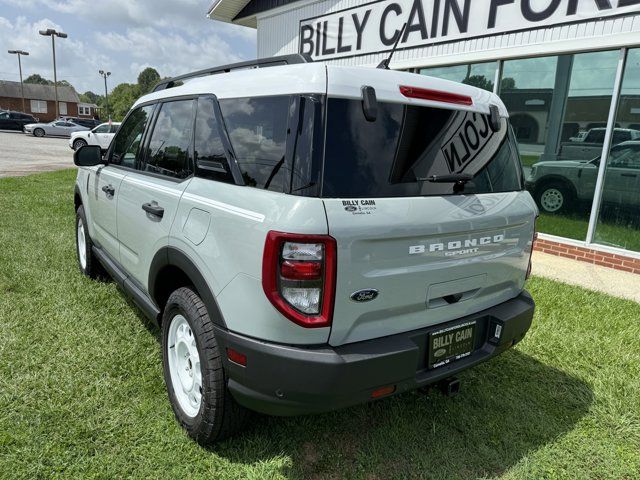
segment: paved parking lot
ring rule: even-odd
[[[50,137],[38,138],[26,135],[20,132],[0,131],[0,177],[29,175],[33,173],[73,167],[73,152],[68,145],[68,139]]]

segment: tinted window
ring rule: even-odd
[[[235,183],[230,170],[221,136],[218,122],[216,118],[214,101],[210,98],[202,98],[198,100],[195,133],[195,159],[198,172],[198,176],[229,183]]]
[[[453,193],[453,183],[434,183],[427,181],[427,177],[457,173],[474,174],[474,179],[465,186],[464,193],[483,193],[518,190],[522,188],[520,182],[521,174],[518,157],[508,134],[507,122],[503,120],[502,128],[496,132],[489,125],[488,116],[477,113],[379,102],[377,121],[369,122],[363,117],[361,100],[329,99],[328,103],[323,196],[328,197],[383,197],[445,195]]]
[[[185,100],[183,101],[173,101],[162,104],[149,141],[147,158],[144,166],[144,170],[177,178],[185,178],[193,173],[190,160],[190,147],[192,139],[194,100]]]
[[[225,125],[239,166],[246,184],[252,186],[278,191],[283,191],[288,185],[284,167],[288,129],[289,108],[291,101],[289,96],[271,97],[234,99],[220,100],[220,105]]]
[[[92,131],[95,133],[108,133],[110,129],[109,125],[108,124],[104,124],[97,127]]]
[[[10,117],[11,116],[7,113],[5,112],[1,112],[3,113],[0,113],[0,119],[9,119]]]
[[[140,143],[144,130],[153,110],[153,106],[147,106],[135,109],[127,118],[116,136],[115,136],[112,144],[113,146],[110,158],[110,162],[131,168],[135,168],[136,162],[139,158]]]
[[[112,133],[116,133],[120,125],[118,124],[111,124],[109,132]]]

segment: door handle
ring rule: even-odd
[[[627,177],[636,178],[637,176],[637,174],[633,174],[623,173],[620,175],[623,177]]]
[[[106,185],[102,187],[102,191],[106,194],[112,196],[115,194],[115,190],[113,186],[111,185]]]
[[[157,203],[153,202],[151,203],[146,203],[142,205],[142,209],[148,213],[155,216],[162,218],[164,214],[164,208],[157,205]]]

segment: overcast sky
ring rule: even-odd
[[[6,53],[10,48],[29,51],[31,56],[23,57],[23,77],[36,73],[53,80],[51,39],[38,34],[39,29],[54,28],[70,35],[67,39],[56,39],[56,50],[58,79],[66,79],[81,93],[90,90],[100,94],[104,92],[103,79],[97,74],[100,69],[111,71],[109,90],[123,82],[135,82],[139,72],[148,66],[156,68],[161,76],[171,76],[214,65],[254,58],[256,54],[255,29],[227,24],[207,19],[206,14],[212,0],[0,0],[0,79],[19,81],[17,57]]]

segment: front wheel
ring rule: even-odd
[[[87,145],[87,143],[85,140],[81,139],[78,139],[73,142],[73,147],[74,151],[76,151],[80,149],[82,147]]]
[[[567,186],[558,182],[552,182],[544,185],[537,189],[535,199],[540,208],[544,213],[555,214],[563,214],[569,211],[572,203],[572,196],[571,192]]]
[[[39,128],[37,128],[33,131],[33,135],[37,137],[44,137],[45,133],[43,129]]]
[[[168,299],[162,318],[162,343],[164,376],[170,402],[177,420],[192,438],[202,445],[209,445],[215,442],[229,437],[242,428],[247,412],[233,398],[227,388],[226,376],[212,324],[205,306],[199,296],[191,288],[183,287],[173,292]]]

